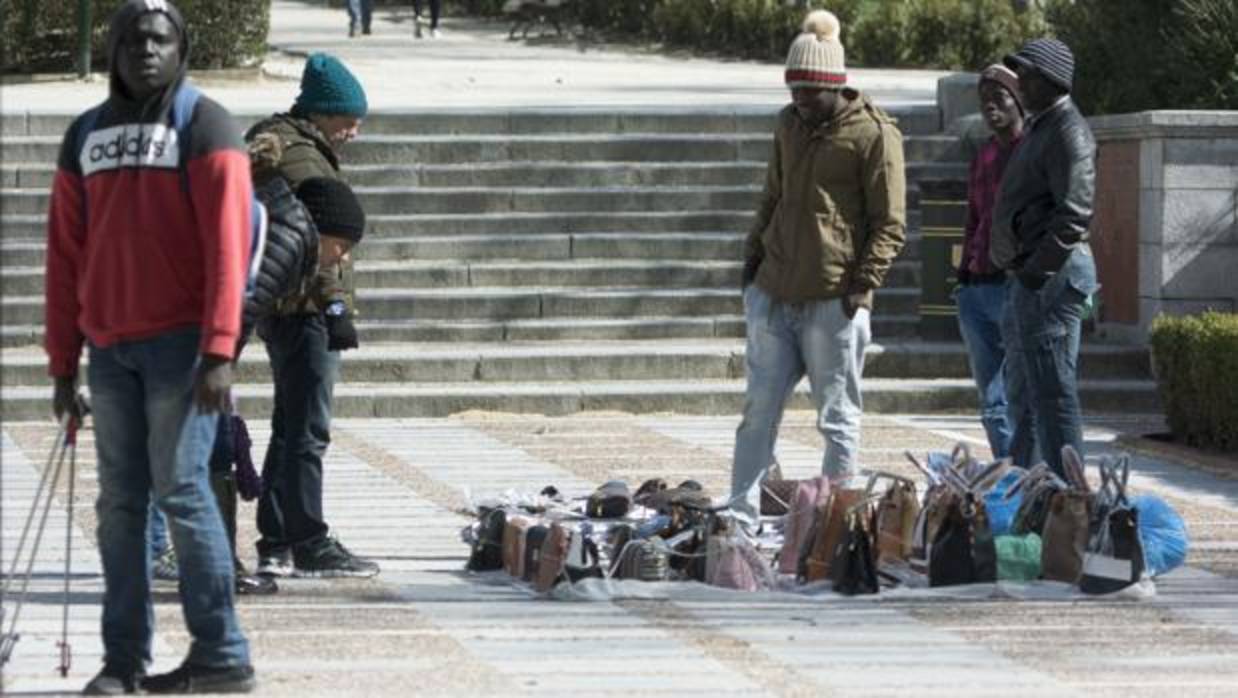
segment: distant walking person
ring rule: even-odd
[[[63,140],[52,191],[46,261],[46,348],[54,381],[53,409],[58,417],[74,409],[78,365],[83,346],[87,344],[98,474],[98,541],[105,586],[102,603],[103,669],[84,687],[85,694],[247,692],[256,686],[248,648],[234,609],[233,560],[219,510],[209,488],[207,470],[219,414],[227,407],[232,379],[231,362],[239,335],[250,238],[252,187],[248,160],[231,114],[203,95],[186,115],[195,90],[186,80],[190,42],[182,15],[169,0],[127,0],[113,15],[108,38],[110,79],[108,100],[74,120]],[[166,518],[180,568],[180,599],[190,641],[184,663],[170,673],[147,677],[154,627],[147,531],[152,492]]]
[[[1017,75],[1003,65],[992,65],[981,73],[978,87],[982,115],[994,135],[980,150],[969,166],[968,205],[962,256],[957,272],[958,285],[957,300],[959,328],[968,352],[972,374],[978,388],[981,405],[981,418],[994,459],[1009,456],[1012,428],[1006,396],[1006,351],[1002,336],[1002,320],[1007,298],[1007,278],[1005,272],[993,266],[989,258],[990,238],[993,208],[1003,172],[1022,135],[1023,113]]]
[[[1012,284],[1006,312],[1013,341],[1007,358],[1020,363],[1025,382],[1007,393],[1013,410],[1021,408],[1034,415],[1036,437],[1011,446],[1015,465],[1033,466],[1036,448],[1054,470],[1062,475],[1061,449],[1069,444],[1082,454],[1082,418],[1077,387],[1077,365],[1082,319],[1091,294],[1098,290],[1095,264],[1087,238],[1093,211],[1096,146],[1090,128],[1070,97],[1075,60],[1068,46],[1055,39],[1035,39],[1003,61],[1018,74],[1024,104],[1031,113],[1022,140],[1006,167],[994,212],[990,256],[996,267],[1009,270],[1018,282]]]
[[[871,337],[869,316],[875,289],[880,288],[905,239],[905,183],[902,137],[893,120],[858,91],[848,87],[839,22],[833,14],[820,10],[808,14],[803,31],[790,46],[784,77],[793,101],[779,113],[765,185],[755,223],[745,240],[743,279],[746,328],[747,392],[735,442],[731,493],[734,508],[756,520],[759,482],[771,464],[780,421],[796,384],[807,374],[825,445],[823,473],[836,482],[857,473],[862,409],[861,380],[865,349]]]
[[[438,28],[441,14],[442,0],[428,0],[430,14],[430,37],[435,39],[440,38],[441,34]],[[422,13],[423,5],[427,0],[413,0],[414,18],[414,30],[415,38],[423,38],[423,24]]]
[[[355,37],[359,31],[365,35],[371,35],[373,0],[347,0],[347,10],[349,17],[349,37]]]

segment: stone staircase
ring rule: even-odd
[[[374,114],[344,154],[348,178],[357,186],[372,225],[356,256],[362,349],[346,353],[335,401],[339,416],[438,416],[471,409],[558,414],[585,409],[737,414],[743,395],[743,319],[738,287],[740,247],[750,221],[771,142],[772,113],[761,111],[517,111]],[[909,242],[876,300],[873,351],[866,369],[866,410],[911,412],[973,409],[975,398],[961,344],[921,342],[917,337],[919,286],[918,182],[924,177],[963,175],[966,166],[954,156],[954,139],[940,134],[937,108],[893,109],[904,132],[909,184]],[[40,342],[45,213],[54,158],[69,116],[5,118],[0,199],[4,417],[43,417],[49,393]],[[1144,349],[1088,344],[1082,359],[1086,408],[1093,410],[1151,411],[1156,407]],[[266,410],[271,390],[263,350],[254,344],[241,360],[239,394],[257,412]],[[808,406],[802,390],[795,404]]]

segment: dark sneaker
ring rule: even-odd
[[[278,586],[273,577],[269,576],[265,576],[242,574],[237,574],[235,578],[235,590],[238,595],[270,595],[278,592]]]
[[[379,566],[372,561],[361,558],[353,554],[334,538],[328,538],[319,546],[306,550],[298,549],[294,551],[294,577],[353,577],[368,578],[378,574]]]
[[[252,665],[225,667],[205,667],[186,663],[171,672],[151,676],[141,680],[140,685],[143,691],[152,694],[250,693],[256,686],[255,674]]]
[[[137,693],[139,682],[144,678],[144,672],[106,664],[103,669],[83,688],[82,695],[120,695]]]
[[[287,577],[292,575],[294,570],[292,560],[292,556],[289,551],[285,550],[269,554],[260,554],[256,574],[260,576],[275,577]]]
[[[170,581],[175,582],[179,580],[179,570],[176,556],[173,549],[169,548],[155,558],[152,564],[152,574],[155,579],[161,581]]]

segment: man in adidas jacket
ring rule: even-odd
[[[57,417],[77,416],[74,405],[80,353],[87,344],[98,470],[98,542],[105,580],[102,625],[105,666],[85,688],[87,694],[250,691],[256,684],[247,646],[234,610],[232,558],[221,518],[206,477],[218,414],[227,407],[232,377],[230,363],[239,334],[249,241],[252,190],[248,160],[229,112],[210,99],[199,99],[184,143],[171,124],[171,105],[185,78],[190,43],[180,12],[165,0],[126,0],[113,16],[109,36],[110,96],[93,117],[74,120],[62,143],[49,211],[46,274],[46,349],[55,385],[53,407]],[[150,563],[145,539],[151,491],[168,518],[181,569],[182,608],[191,639],[185,663],[166,675],[145,677],[153,631]]]
[[[894,122],[865,96],[848,87],[838,21],[829,11],[811,12],[789,52],[785,77],[793,102],[779,113],[767,178],[756,221],[746,241],[743,280],[747,332],[746,363],[748,382],[742,420],[736,435],[731,492],[735,509],[755,517],[758,501],[758,483],[772,462],[777,432],[785,405],[798,381],[807,374],[825,445],[823,473],[836,481],[856,472],[861,412],[861,378],[865,348],[870,339],[869,315],[875,291],[903,246],[905,234],[905,190],[902,140]]]

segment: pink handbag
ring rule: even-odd
[[[715,586],[745,591],[756,591],[774,588],[774,579],[767,562],[753,547],[751,543],[740,536],[716,534],[708,538],[706,548],[706,583]]]
[[[778,571],[783,574],[797,574],[801,550],[807,539],[813,523],[814,515],[818,506],[823,505],[828,498],[830,489],[828,480],[823,476],[799,481],[789,510],[784,519],[784,542],[778,558]]]

